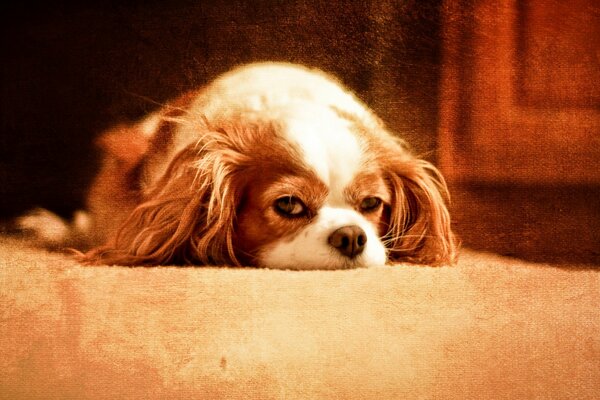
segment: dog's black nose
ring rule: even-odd
[[[328,240],[329,244],[346,256],[352,258],[362,253],[362,252],[367,241],[367,237],[364,231],[358,226],[352,225],[342,227],[336,230],[329,236]]]

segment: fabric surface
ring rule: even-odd
[[[479,398],[597,398],[600,391],[600,270],[531,264],[465,250],[457,266],[436,268],[404,265],[355,270],[298,272],[255,269],[160,267],[156,268],[82,267],[65,255],[47,253],[14,239],[0,238],[0,399],[41,398],[105,399],[124,398],[272,399]]]

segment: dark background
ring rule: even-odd
[[[67,216],[83,205],[85,191],[98,163],[93,148],[93,138],[103,130],[119,122],[134,120],[155,109],[156,105],[204,83],[239,63],[263,60],[291,61],[321,68],[340,77],[396,131],[408,138],[416,150],[432,160],[438,119],[437,95],[440,67],[440,18],[439,1],[402,1],[320,1],[316,2],[264,1],[260,2],[192,1],[105,3],[74,5],[1,6],[2,48],[2,100],[0,123],[0,219],[9,219],[32,207],[41,206]]]

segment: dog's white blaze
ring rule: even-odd
[[[289,241],[281,240],[263,251],[259,256],[259,263],[271,268],[294,269],[330,269],[384,265],[386,261],[386,252],[373,227],[363,216],[352,210],[326,206],[321,208],[315,220],[300,231]],[[353,260],[342,255],[328,243],[328,238],[337,228],[348,225],[357,225],[363,229],[367,237],[367,243],[363,252]]]
[[[350,132],[349,122],[340,118],[328,109],[314,109],[308,105],[298,105],[304,111],[299,111],[286,119],[287,123],[282,134],[293,144],[298,146],[305,163],[315,171],[320,179],[329,187],[329,194],[327,203],[331,205],[344,206],[345,202],[343,191],[352,181],[361,168],[363,156],[361,147],[356,136]]]

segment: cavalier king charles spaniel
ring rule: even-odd
[[[286,269],[333,269],[372,266],[400,261],[436,265],[453,262],[457,251],[446,204],[447,189],[442,176],[432,164],[413,155],[402,140],[389,132],[380,119],[348,89],[335,79],[320,71],[285,63],[258,63],[240,67],[226,73],[204,87],[165,105],[136,124],[116,127],[99,138],[98,143],[103,153],[102,166],[89,191],[86,212],[77,213],[73,222],[60,222],[48,212],[39,211],[21,219],[21,225],[34,230],[45,242],[66,243],[87,242],[91,248],[78,256],[84,263],[129,265],[200,264],[240,266],[245,265]]]

